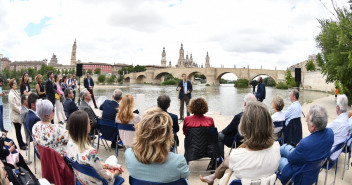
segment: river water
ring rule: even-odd
[[[238,113],[242,110],[244,97],[247,93],[251,93],[252,88],[237,89],[231,84],[224,84],[217,86],[193,85],[192,99],[199,97],[205,98],[208,103],[209,110],[208,114],[218,114],[232,116]],[[176,86],[164,86],[156,85],[136,84],[125,86],[118,87],[117,85],[116,88],[120,88],[123,92],[123,94],[131,94],[136,97],[137,94],[144,94],[145,96],[144,102],[141,102],[146,109],[157,105],[156,98],[162,94],[166,94],[170,96],[171,100],[171,104],[169,110],[177,111],[178,113],[179,108],[178,91],[176,91]],[[269,87],[266,87],[266,98],[264,102],[269,108],[270,112],[273,112],[271,105],[272,98],[276,95],[280,95],[284,98],[285,104],[284,111],[290,106],[289,95],[290,89],[286,90],[282,90]],[[306,90],[300,90],[300,100],[301,104],[308,103],[320,98],[328,96],[328,94],[323,92],[310,91]],[[101,100],[106,99],[111,99],[112,93],[115,88],[108,87],[106,88],[98,88],[94,90],[95,98]],[[5,130],[8,130],[12,128],[9,118],[9,107],[7,97],[9,91],[5,91],[6,96],[3,97],[4,108],[4,116],[3,114]]]

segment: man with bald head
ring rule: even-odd
[[[224,156],[224,145],[231,148],[234,140],[235,135],[238,133],[238,126],[240,122],[243,112],[241,112],[234,116],[234,117],[230,124],[218,134],[218,141],[220,153],[221,154],[223,158]],[[245,107],[250,103],[256,101],[256,97],[253,94],[249,93],[244,98],[243,106],[243,110],[245,110]],[[236,141],[237,146],[239,146],[242,142],[239,141],[242,139],[237,138]]]

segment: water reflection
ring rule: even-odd
[[[195,85],[193,86],[192,99],[199,97],[202,97],[206,99],[208,103],[210,113],[219,113],[223,115],[234,115],[242,110],[244,96],[248,93],[251,93],[252,88],[238,89],[231,84],[223,84],[219,86],[213,86]],[[145,94],[145,104],[146,108],[152,107],[157,105],[156,98],[162,94],[166,94],[170,96],[171,100],[171,104],[169,110],[179,111],[179,106],[178,91],[176,91],[176,86],[160,86],[156,85],[134,84],[134,85],[119,87],[123,92],[123,94],[132,94],[134,97],[137,94]],[[271,105],[272,98],[276,95],[281,95],[284,99],[285,104],[284,111],[291,103],[288,97],[290,90],[283,90],[267,87],[266,90],[266,98],[264,102],[272,112]],[[316,99],[328,96],[327,93],[312,91],[302,90],[300,92],[300,103],[311,102]],[[7,96],[3,97],[4,107],[4,115],[5,129],[10,129],[11,125],[8,117],[9,111]],[[111,99],[112,93],[114,88],[105,88],[103,89],[97,89],[94,91],[95,97],[104,96],[109,99]],[[8,92],[4,92],[8,95]]]

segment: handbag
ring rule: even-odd
[[[62,104],[65,100],[66,99],[62,96],[60,96],[60,101]]]
[[[21,167],[17,168],[19,169],[14,169],[12,170],[14,177],[16,177],[15,181],[16,180],[18,184],[27,185],[39,185],[39,181],[34,177],[36,176],[32,176],[30,172],[25,169]]]
[[[15,152],[10,153],[7,157],[6,155],[6,162],[16,167],[18,166],[16,165],[19,161],[19,152],[16,148]]]
[[[57,93],[55,93],[55,99],[60,100],[60,95]]]

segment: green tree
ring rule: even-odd
[[[92,74],[92,69],[88,69],[87,72],[87,73]]]
[[[82,74],[85,75],[86,75],[86,70],[84,69],[82,69]]]
[[[100,83],[103,83],[106,79],[105,75],[99,75],[98,80]]]
[[[352,82],[351,78],[352,70],[352,22],[351,1],[349,1],[350,7],[348,8],[344,7],[335,9],[336,15],[336,19],[322,19],[318,20],[321,28],[320,32],[316,37],[316,42],[322,53],[317,56],[319,66],[322,68],[322,73],[327,76],[326,81],[329,82],[339,81],[343,88],[344,93],[349,97],[349,102],[352,102]]]
[[[276,84],[275,80],[271,77],[269,77],[271,76],[267,77],[263,79],[263,84],[264,82],[265,86],[274,87],[276,86]]]
[[[226,80],[222,78],[220,80],[220,84],[227,84],[227,80]]]
[[[101,73],[101,68],[97,68],[94,70],[94,74],[96,74],[100,75]]]
[[[309,60],[307,63],[306,67],[307,71],[315,71],[316,69],[315,65],[313,61],[314,60]]]
[[[234,86],[237,88],[245,88],[249,87],[249,80],[247,79],[238,79],[237,81],[236,79]]]
[[[289,69],[287,69],[285,73],[285,77],[286,81],[287,84],[291,84],[292,82],[293,80],[294,82],[294,78],[292,76],[291,70]]]

